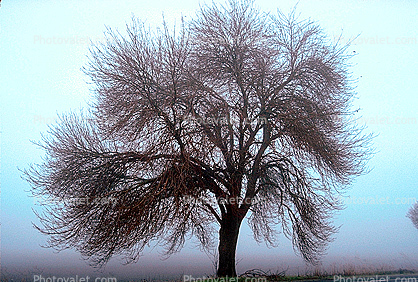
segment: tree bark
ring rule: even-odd
[[[237,245],[240,226],[242,221],[239,217],[235,216],[228,215],[222,220],[219,235],[219,248],[218,246],[219,257],[217,275],[219,277],[236,277],[237,275],[235,267],[235,263],[236,249]]]

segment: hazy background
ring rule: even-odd
[[[123,30],[133,14],[152,25],[160,25],[163,11],[167,22],[180,24],[180,15],[190,18],[203,2],[189,0],[177,1],[58,1],[46,0],[40,1],[6,0],[1,2],[0,15],[1,176],[1,272],[7,274],[80,275],[127,277],[180,277],[182,273],[197,276],[213,274],[214,270],[210,257],[198,250],[191,242],[179,253],[166,260],[161,260],[160,248],[149,248],[135,265],[123,266],[119,259],[112,260],[102,273],[94,272],[76,252],[69,250],[59,253],[41,247],[47,239],[31,226],[38,221],[31,209],[38,207],[35,199],[29,197],[29,186],[21,177],[20,169],[28,168],[29,163],[41,163],[44,152],[29,142],[40,140],[41,133],[47,131],[47,125],[54,122],[58,114],[85,107],[91,96],[88,79],[80,70],[86,63],[90,41],[102,41],[105,25]],[[367,132],[377,133],[374,143],[377,154],[369,161],[370,173],[357,179],[348,192],[345,200],[347,208],[335,216],[335,224],[342,226],[323,261],[323,269],[341,269],[354,266],[358,269],[418,268],[418,231],[405,215],[418,197],[418,141],[418,77],[417,73],[418,51],[417,33],[418,19],[418,1],[322,1],[300,0],[297,9],[302,18],[311,18],[321,25],[332,40],[342,34],[343,42],[358,36],[349,50],[357,55],[352,60],[354,77],[358,78],[356,107],[361,107],[359,123],[368,125]],[[239,241],[237,257],[239,273],[255,268],[274,271],[288,269],[288,273],[304,273],[312,269],[293,253],[290,242],[282,236],[278,248],[269,249],[254,242],[248,228],[244,223]],[[297,1],[276,1],[256,0],[256,4],[263,10],[275,13],[277,7],[287,14]]]

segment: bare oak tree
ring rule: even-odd
[[[418,201],[417,204],[416,202],[412,208],[408,211],[407,218],[408,216],[411,220],[413,224],[417,229],[418,227]]]
[[[258,11],[251,2],[236,2],[232,0],[225,6],[203,6],[193,21],[182,24],[180,31],[171,31],[166,24],[156,33],[137,21],[128,27],[126,36],[109,30],[106,43],[97,45],[91,50],[90,63],[85,70],[95,84],[95,101],[88,114],[63,116],[40,144],[48,154],[43,164],[33,167],[25,173],[33,187],[33,194],[55,201],[39,216],[43,225],[39,230],[49,236],[51,246],[59,248],[75,248],[97,265],[104,265],[113,255],[124,254],[131,261],[135,261],[149,242],[157,242],[165,246],[168,255],[178,251],[189,236],[196,236],[205,249],[214,249],[215,239],[219,240],[217,276],[235,276],[235,254],[241,223],[246,217],[256,239],[274,246],[279,227],[306,261],[316,263],[336,230],[331,221],[332,212],[342,207],[336,196],[354,177],[362,174],[369,152],[368,139],[354,123],[351,102],[354,96],[346,49],[329,41],[316,23],[298,20],[295,14],[273,16]]]

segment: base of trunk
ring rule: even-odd
[[[237,275],[235,267],[235,263],[236,249],[238,240],[238,236],[241,223],[241,221],[235,218],[230,219],[226,219],[222,222],[221,227],[219,232],[220,236],[219,248],[218,249],[219,253],[219,257],[217,275],[219,277],[236,277]]]

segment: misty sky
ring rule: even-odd
[[[2,271],[29,273],[39,272],[56,274],[62,272],[71,275],[81,275],[93,272],[75,251],[69,250],[59,253],[41,247],[47,239],[31,226],[38,221],[32,210],[40,208],[35,199],[30,197],[29,184],[21,179],[20,169],[28,168],[29,163],[40,163],[45,153],[30,142],[39,140],[49,124],[54,122],[58,114],[87,107],[92,86],[87,84],[88,79],[80,70],[86,63],[90,41],[102,41],[105,25],[122,30],[133,14],[151,25],[161,25],[163,12],[168,23],[180,22],[180,15],[191,18],[199,7],[199,1],[107,1],[90,0],[86,1],[43,0],[39,1],[3,0],[0,9],[1,181],[1,259]],[[323,260],[323,268],[342,268],[347,265],[381,268],[418,268],[418,231],[405,216],[408,210],[418,198],[418,74],[416,65],[418,61],[418,1],[332,1],[300,0],[297,9],[302,18],[310,18],[321,25],[332,41],[341,35],[343,43],[357,36],[349,50],[357,55],[351,60],[353,77],[358,79],[354,108],[359,108],[359,123],[367,126],[366,132],[373,132],[378,136],[373,140],[376,153],[369,163],[370,173],[356,179],[344,198],[347,208],[335,216],[335,224],[341,227]],[[194,239],[181,252],[163,261],[158,247],[147,249],[136,264],[122,267],[120,259],[113,259],[104,271],[117,277],[191,274],[196,275],[212,274],[214,269],[210,258],[193,245]],[[255,243],[247,226],[243,223],[238,246],[237,257],[239,273],[254,268],[305,272],[308,268],[300,258],[294,254],[290,243],[284,236],[280,238],[278,247],[273,249]],[[279,1],[255,0],[261,10],[275,12],[277,7],[287,14],[298,1]]]

